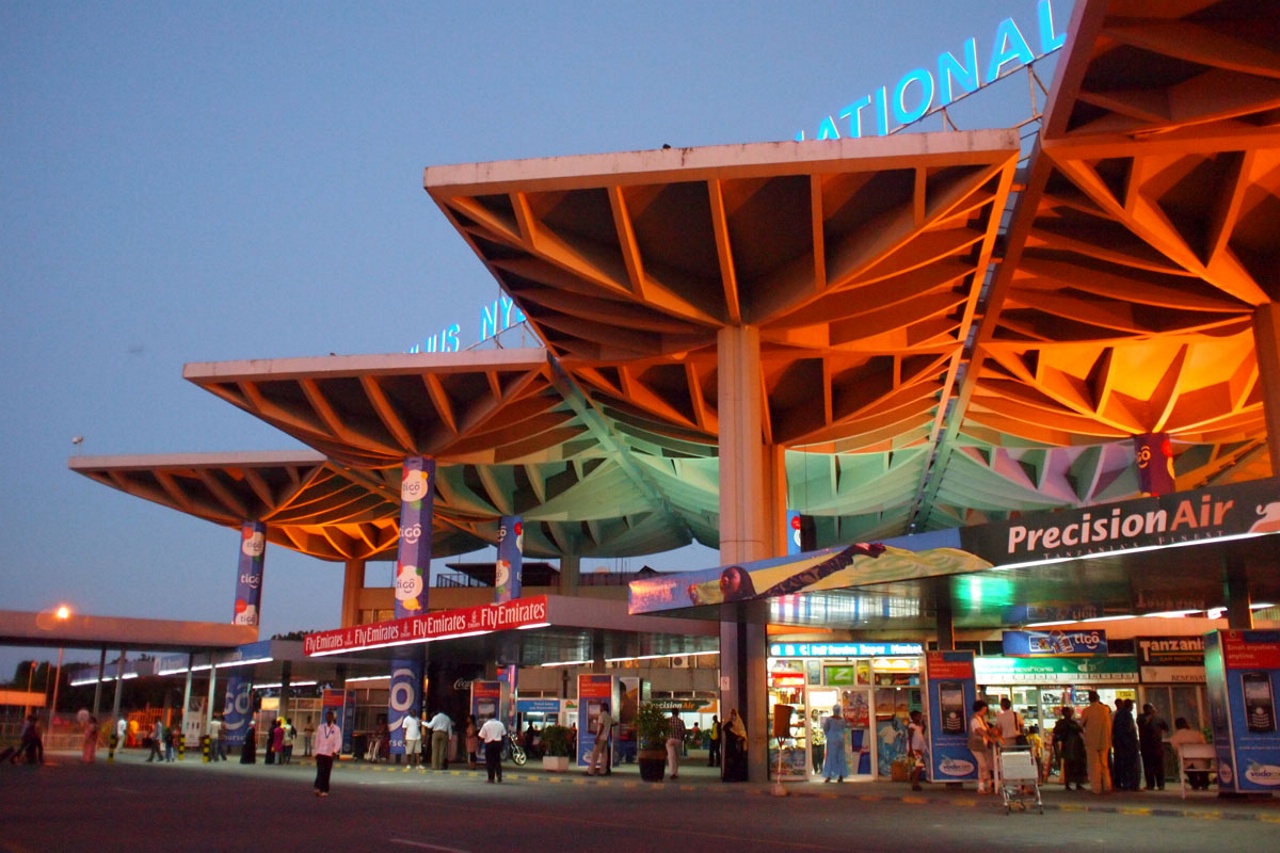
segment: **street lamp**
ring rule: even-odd
[[[60,646],[53,693],[49,717],[49,727],[51,736],[56,712],[61,668],[63,659],[64,647]],[[56,618],[60,621],[65,621],[70,615],[70,609],[65,605],[60,605],[55,612]]]
[[[28,699],[31,692],[34,673],[38,667],[38,661],[31,661],[29,666],[28,687],[27,689]],[[24,706],[24,712],[23,716],[24,720],[31,714],[31,707],[29,703]]]

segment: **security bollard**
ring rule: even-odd
[[[118,734],[112,733],[109,737],[109,750],[107,759],[108,763],[113,763],[116,749],[118,745]]]
[[[202,754],[202,759],[204,763],[210,763],[210,737],[207,735],[203,735],[200,739]]]
[[[185,749],[185,736],[179,735],[177,738],[177,758],[180,762],[184,759]]]

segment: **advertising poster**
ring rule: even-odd
[[[495,601],[504,602],[521,597],[522,591],[523,523],[520,516],[502,516],[499,523],[497,553],[495,568]]]
[[[988,562],[958,549],[947,547],[916,551],[875,543],[858,543],[847,546],[675,575],[640,579],[629,584],[629,612],[633,614],[657,612],[725,602],[750,600],[863,585],[974,572],[991,567]]]
[[[435,460],[430,458],[410,457],[402,465],[400,528],[394,584],[395,592],[394,613],[396,620],[426,614],[432,537]],[[403,720],[407,712],[421,713],[424,668],[421,651],[392,659],[387,721],[390,734],[388,753],[399,756],[405,753]]]
[[[926,777],[932,782],[959,782],[977,779],[977,765],[967,745],[967,725],[973,703],[976,699],[974,656],[971,651],[928,651],[925,656],[924,677],[926,704]]]
[[[1095,630],[1070,630],[1028,631],[1003,631],[1002,653],[1007,657],[1028,657],[1051,656],[1056,657],[1079,656],[1104,656],[1108,653],[1105,631]]]
[[[610,717],[615,723],[611,735],[617,734],[616,715],[618,706],[614,676],[605,674],[579,674],[578,679],[578,691],[579,703],[578,716],[577,765],[583,767],[587,766],[591,752],[595,744],[597,723],[603,709],[608,706]]]
[[[243,745],[246,732],[251,723],[253,710],[252,693],[252,678],[233,674],[228,677],[225,692],[225,696],[222,738],[228,746],[238,748]]]
[[[1240,792],[1274,792],[1280,789],[1280,733],[1276,722],[1275,684],[1280,678],[1280,631],[1242,630],[1224,630],[1207,635],[1205,643],[1206,680],[1218,766],[1219,789]]]
[[[497,680],[473,680],[471,684],[471,712],[474,716],[478,727],[488,720],[496,717],[501,720],[505,720],[506,716],[503,704],[504,684]]]
[[[242,524],[241,540],[233,618],[233,625],[257,626],[259,622],[266,538],[266,525],[258,520]]]

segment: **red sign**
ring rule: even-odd
[[[940,651],[927,651],[926,658],[928,675],[931,680],[952,679],[974,679],[974,667],[972,657],[967,655],[965,660],[946,660],[947,653]]]
[[[310,634],[304,638],[304,652],[311,657],[359,650],[427,642],[446,638],[533,626],[547,623],[547,599],[545,595],[474,607],[412,616],[396,620],[348,627]]]
[[[1251,669],[1280,669],[1280,642],[1260,640],[1255,637],[1252,641],[1237,631],[1229,631],[1222,632],[1222,644],[1225,668],[1229,670]]]

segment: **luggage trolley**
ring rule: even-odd
[[[1011,812],[1015,804],[1025,811],[1033,804],[1043,815],[1043,807],[1039,786],[1039,770],[1029,750],[1001,750],[998,755],[1001,792],[1007,815]]]

